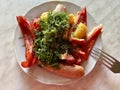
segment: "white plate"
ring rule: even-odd
[[[22,70],[29,75],[42,83],[49,84],[53,84],[62,85],[66,84],[71,83],[74,81],[79,80],[77,79],[73,79],[62,77],[50,72],[40,68],[40,67],[37,66],[39,65],[35,65],[29,68],[25,68],[21,67],[21,63],[24,59],[25,61],[25,47],[23,47],[24,43],[23,39],[21,39],[19,38],[23,36],[22,35],[19,27],[17,25],[16,33],[15,31],[14,44],[15,51],[17,58],[17,60]],[[36,17],[38,17],[41,13],[46,11],[53,10],[56,6],[58,4],[62,4],[66,6],[68,12],[75,14],[76,14],[76,12],[80,10],[80,7],[72,3],[68,2],[54,1],[50,1],[52,2],[47,2],[38,6],[35,7],[30,10],[25,16],[29,21],[31,21]],[[88,75],[93,69],[96,63],[96,60],[94,59],[90,56],[88,61],[84,63],[85,70],[85,74],[84,76]],[[88,15],[87,16],[88,22],[87,20],[89,30],[90,30],[95,26],[96,26],[95,22],[91,16],[87,13]],[[95,45],[95,47],[102,48],[102,45],[101,38],[99,37]]]

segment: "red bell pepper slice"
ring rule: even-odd
[[[93,30],[89,36],[88,39],[87,39],[86,44],[84,46],[80,47],[80,49],[79,50],[76,49],[76,50],[73,50],[73,56],[76,57],[78,60],[77,64],[80,64],[81,62],[85,60],[88,60],[89,57],[89,55],[98,37],[101,33],[102,32],[102,25],[100,25],[94,28]],[[75,44],[80,45],[81,44],[81,41],[79,42],[79,40],[77,40],[77,43]],[[79,44],[80,43],[80,44]]]
[[[41,18],[34,18],[33,23],[32,21],[31,25],[34,31],[34,29],[40,29],[39,23],[38,23],[40,19]]]
[[[86,58],[86,52],[85,52],[80,49],[78,50],[73,50],[73,56],[77,58],[77,59],[81,59],[81,62],[85,60]]]
[[[70,64],[74,64],[76,61],[76,60],[73,56],[66,52],[67,53],[61,54],[61,55],[60,59],[65,61]]]
[[[26,48],[25,57],[26,55],[26,61],[24,61],[20,64],[24,67],[28,67],[32,66],[35,62],[33,64],[33,61],[34,53],[32,49],[34,37],[33,38],[33,33],[31,31],[32,28],[30,22],[26,20],[27,19],[23,16],[18,16],[16,17],[20,28],[24,39],[24,41]]]
[[[86,26],[87,24],[87,16],[86,7],[83,7],[85,8],[81,8],[83,9],[79,11],[76,18],[75,25],[79,24],[80,22],[85,24]]]
[[[33,22],[31,24],[31,28],[32,26],[31,32],[34,40],[36,38],[35,34],[35,30],[41,31],[41,30],[40,26],[38,22],[39,22],[40,18],[34,18]]]
[[[88,60],[89,55],[97,39],[101,33],[102,31],[102,27],[104,26],[100,25],[96,27],[91,31],[91,32],[88,38],[87,43],[87,47],[86,54],[87,54],[86,57],[87,55],[86,60]]]
[[[88,35],[87,39],[87,43],[88,43],[92,40],[97,38],[95,37],[98,37],[102,31],[103,26],[102,25],[101,23],[100,25],[94,28],[93,29]]]
[[[85,46],[87,41],[84,39],[80,39],[72,37],[70,38],[70,42],[76,44],[80,46]]]

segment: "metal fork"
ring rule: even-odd
[[[116,59],[107,53],[102,50],[97,48],[93,48],[93,50],[91,52],[91,56],[98,59],[99,57],[100,59],[100,61],[108,68],[113,72],[116,73],[120,73],[120,62]]]

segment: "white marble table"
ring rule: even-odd
[[[54,85],[46,85],[38,82],[30,77],[22,71],[17,62],[16,59],[13,49],[13,44],[14,34],[17,24],[15,16],[18,15],[25,15],[27,11],[31,9],[33,7],[47,1],[48,0],[0,0],[0,90],[120,90],[120,74],[115,74],[110,71],[99,63],[95,66],[95,68],[88,76],[84,78],[79,81],[69,85],[58,86]],[[116,58],[120,60],[120,1],[118,0],[74,0],[73,3],[74,3],[80,6],[87,6],[87,9],[89,13],[93,16],[95,20],[98,24],[102,23],[104,26],[104,31],[102,37],[103,45],[103,49],[110,54]],[[65,1],[70,1],[72,2],[72,0],[67,0]]]

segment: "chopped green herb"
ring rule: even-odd
[[[63,35],[65,34],[66,30],[68,30],[69,26],[69,21],[68,23],[69,15],[67,13],[63,12],[49,12],[47,18],[48,19],[40,20],[39,22],[40,28],[41,26],[42,31],[40,32],[36,30],[35,33],[35,34],[37,38],[35,40],[34,45],[34,49],[35,53],[40,61],[41,62],[41,66],[47,65],[51,65],[53,67],[58,68],[59,66],[60,58],[59,60],[60,54],[64,53],[70,49],[71,47],[68,41],[63,39]]]

